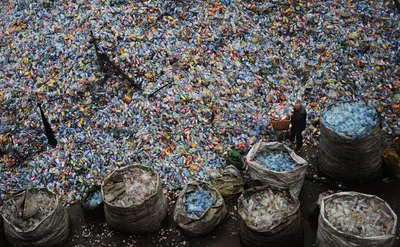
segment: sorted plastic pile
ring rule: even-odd
[[[155,193],[156,189],[156,184],[155,180],[148,171],[143,170],[138,168],[133,168],[130,172],[123,174],[120,191],[120,195],[108,194],[105,195],[105,200],[111,204],[115,206],[120,206],[127,207],[133,205],[139,205],[144,201],[150,196]]]
[[[289,153],[282,151],[272,151],[268,152],[265,152],[258,155],[255,159],[255,161],[261,164],[270,170],[278,172],[288,172],[293,170],[299,167],[299,166],[292,158],[289,154]]]
[[[39,223],[55,210],[56,202],[54,196],[49,198],[49,194],[41,191],[33,194],[26,195],[30,198],[24,196],[25,194],[16,196],[9,200],[3,207],[1,213],[5,219],[6,219],[12,224],[20,229],[20,230],[25,231],[35,228]]]
[[[353,197],[355,198],[347,199],[339,198],[333,199],[327,202],[325,208],[325,217],[335,228],[343,232],[363,237],[370,237],[391,234],[394,226],[394,220],[386,205],[379,201],[369,198],[363,198]]]
[[[246,199],[245,199],[243,207],[245,211],[245,216],[244,220],[251,223],[254,227],[260,228],[269,229],[275,225],[280,223],[284,219],[288,212],[293,211],[294,207],[290,200],[288,200],[288,196],[285,192],[281,192],[275,193],[269,188],[261,192],[257,193]]]
[[[347,103],[342,103],[334,105],[324,112],[321,119],[324,125],[335,132],[351,137],[356,138],[360,137],[372,131],[376,127],[377,123],[377,114],[376,109],[367,105],[362,102],[349,102]]]
[[[16,152],[1,157],[0,188],[3,199],[9,198],[8,192],[36,186],[45,186],[63,195],[64,205],[80,200],[86,189],[117,168],[138,161],[160,172],[164,193],[173,200],[187,181],[194,179],[209,180],[225,163],[222,154],[232,145],[246,152],[249,146],[265,137],[266,130],[272,132],[266,112],[272,105],[307,98],[307,111],[310,120],[320,115],[326,104],[342,100],[367,98],[374,104],[385,104],[384,128],[391,132],[390,126],[400,126],[400,120],[395,120],[390,107],[400,57],[396,52],[399,47],[399,21],[389,1],[349,1],[343,0],[321,1],[272,1],[256,2],[263,15],[250,2],[238,0],[208,1],[197,0],[189,1],[156,0],[148,1],[125,1],[79,0],[67,1],[55,0],[44,8],[41,1],[0,1],[0,44],[0,87],[0,134],[11,132]],[[114,75],[104,82],[90,37],[90,30],[99,38],[99,45],[125,73],[142,85],[143,91],[135,92],[129,84]],[[41,103],[55,133],[58,143],[57,148],[51,149],[47,145],[36,103]],[[304,143],[317,144],[318,130],[308,125]],[[149,98],[150,94],[168,83],[172,83]]]
[[[92,193],[86,198],[86,204],[90,207],[94,207],[92,208],[99,206],[102,202],[102,198],[101,193],[100,191],[96,191]]]
[[[200,187],[196,187],[198,188],[194,191],[187,194],[186,193],[185,205],[185,209],[186,213],[200,217],[207,209],[215,205],[216,203],[215,199],[214,199],[208,191]]]

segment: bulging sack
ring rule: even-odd
[[[282,189],[271,186],[262,186],[258,187],[254,187],[244,192],[238,199],[238,213],[240,217],[240,236],[243,246],[248,247],[261,247],[265,246],[272,247],[293,247],[302,246],[303,231],[301,224],[300,203],[298,199],[290,193],[289,189]]]
[[[316,247],[341,247],[345,246],[358,247],[392,247],[395,240],[397,221],[397,216],[385,201],[373,195],[362,194],[355,192],[341,192],[322,198],[318,222],[318,226]]]
[[[278,142],[259,142],[253,146],[247,155],[246,159],[249,166],[250,177],[255,180],[259,180],[265,185],[270,185],[281,188],[288,188],[294,196],[298,198],[300,194],[302,186],[304,182],[307,166],[307,161],[295,154],[295,152],[283,144]],[[256,161],[257,156],[262,154],[276,151],[287,152],[291,158],[297,165],[294,169],[290,171],[278,172],[267,168],[263,165]]]
[[[159,174],[152,169],[142,165],[135,164],[115,170],[103,180],[101,187],[101,191],[104,202],[104,210],[107,224],[111,227],[120,231],[138,234],[150,233],[157,231],[161,228],[161,224],[167,214],[167,200],[162,191]]]
[[[40,189],[33,188],[16,195],[5,203],[0,210],[2,215],[4,227],[4,232],[8,241],[10,246],[27,247],[44,247],[60,246],[68,239],[70,230],[69,227],[69,217],[68,213],[59,200],[58,195],[44,188]]]
[[[382,132],[377,121],[375,126],[372,130],[365,134],[356,138],[339,133],[337,133],[324,125],[322,120],[321,122],[321,133],[319,139],[320,146],[318,160],[318,167],[321,172],[330,177],[337,180],[346,182],[355,181],[363,181],[372,179],[378,176],[382,167],[381,146],[381,142]],[[328,110],[335,105],[327,106],[327,110]],[[340,102],[336,104],[344,104],[349,102]]]
[[[219,191],[224,198],[225,199],[237,198],[244,191],[244,187],[245,183],[238,169],[231,165],[226,167],[222,170],[222,171],[220,176],[211,181],[211,185]]]
[[[183,232],[189,235],[197,236],[204,235],[211,231],[215,228],[226,218],[227,214],[226,206],[222,195],[208,183],[204,182],[189,182],[181,192],[177,200],[174,212],[174,221],[182,228]],[[197,192],[200,191],[199,195],[208,194],[206,198],[190,198],[190,196]],[[199,202],[199,205],[188,205],[189,202]],[[208,201],[204,202],[201,202],[202,199]],[[212,203],[208,202],[212,199]]]

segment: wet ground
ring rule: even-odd
[[[71,235],[64,247],[85,247],[116,246],[120,247],[127,246],[141,247],[172,246],[181,247],[185,246],[196,247],[217,247],[221,246],[237,247],[241,246],[238,231],[238,216],[234,201],[228,204],[230,218],[214,231],[205,236],[196,238],[190,237],[183,235],[174,221],[172,215],[174,207],[174,202],[170,202],[169,211],[168,216],[163,223],[162,229],[157,233],[146,235],[133,235],[122,233],[109,229],[103,218],[93,222],[85,220],[80,204],[73,205],[69,210],[71,221]],[[317,228],[317,219],[308,216],[312,204],[317,200],[320,193],[330,190],[337,191],[355,191],[364,193],[377,195],[384,200],[390,205],[397,215],[400,215],[400,180],[393,180],[386,177],[381,178],[377,181],[366,184],[350,184],[322,183],[318,182],[313,179],[313,169],[308,172],[300,197],[302,205],[302,214],[304,230],[304,247],[309,247],[314,246]],[[300,154],[301,156],[316,157],[314,150],[305,148]],[[395,246],[400,247],[400,224],[398,224]],[[0,246],[8,247],[3,237],[0,240]],[[314,163],[315,159],[310,162]]]

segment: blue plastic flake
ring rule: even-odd
[[[216,200],[212,197],[208,191],[198,187],[195,191],[187,193],[186,195],[185,206],[185,212],[191,215],[195,215],[200,217],[205,211],[216,204]]]
[[[100,191],[96,191],[92,193],[86,198],[86,203],[89,207],[93,207],[94,208],[100,205],[102,202],[103,201],[102,196]]]
[[[291,157],[288,152],[278,151],[272,151],[267,153],[263,153],[259,155],[254,160],[270,170],[277,172],[286,172],[291,171],[295,169],[299,166]]]
[[[332,130],[337,133],[345,135],[349,137],[357,138],[362,136],[372,131],[377,125],[377,114],[376,109],[367,105],[362,102],[350,102],[348,103],[341,103],[334,105],[325,111],[322,116],[322,123],[328,128]]]

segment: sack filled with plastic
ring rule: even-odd
[[[376,109],[362,102],[348,101],[350,102],[339,102],[333,105],[328,106],[322,115],[321,120],[321,133],[319,139],[320,145],[318,161],[318,167],[321,172],[330,177],[342,181],[362,181],[371,180],[379,175],[381,171],[382,160],[381,153],[381,139],[382,133],[378,123],[378,117]]]
[[[221,172],[220,176],[211,181],[211,185],[218,190],[225,200],[229,200],[235,198],[236,198],[244,191],[244,187],[245,183],[239,171],[236,167],[232,166],[226,166]]]
[[[344,246],[359,247],[391,247],[394,245],[397,223],[397,216],[386,202],[379,198],[373,195],[369,195],[355,192],[340,192],[324,197],[321,202],[316,244],[317,247],[340,247]]]
[[[262,186],[260,187],[255,187],[245,191],[238,199],[238,213],[240,217],[240,228],[239,228],[241,243],[246,247],[260,247],[264,246],[275,247],[295,247],[303,245],[303,230],[301,222],[300,201],[287,189],[282,189],[271,186]]]
[[[58,195],[45,188],[38,189],[33,188],[22,192],[9,199],[0,209],[3,220],[4,228],[4,232],[10,246],[26,247],[59,246],[65,243],[69,236],[70,231],[69,226],[69,217],[68,213],[59,200]]]
[[[106,221],[109,226],[120,231],[138,234],[156,232],[161,228],[161,224],[167,214],[167,200],[162,190],[159,174],[151,168],[141,165],[136,164],[115,170],[103,180],[101,187],[101,191],[104,202],[104,209]]]
[[[226,206],[222,195],[213,187],[209,183],[203,182],[189,182],[181,192],[177,200],[174,212],[174,220],[182,229],[185,234],[196,236],[205,235],[217,227],[227,216]]]
[[[92,185],[86,192],[83,197],[81,201],[82,210],[84,215],[84,218],[90,220],[94,221],[105,218],[104,217],[104,206],[103,199],[101,195],[101,188],[100,186]]]
[[[283,144],[278,142],[259,142],[253,146],[247,155],[246,159],[249,166],[249,172],[252,179],[261,181],[265,185],[272,185],[281,188],[288,188],[294,196],[298,198],[304,181],[308,162],[299,156],[292,150]]]

